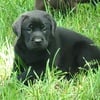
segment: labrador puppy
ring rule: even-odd
[[[67,12],[69,10],[74,10],[75,12],[75,9],[78,3],[90,3],[91,2],[95,7],[97,3],[100,2],[100,0],[35,0],[35,9],[42,10],[46,11],[44,10],[46,10],[46,6],[47,8],[48,6],[54,9],[61,11],[65,13],[66,11],[67,8]]]
[[[62,11],[60,12],[66,13],[66,8],[68,12],[70,10],[75,10],[77,2],[77,0],[72,1],[74,0],[35,0],[35,9],[40,10],[44,10],[45,11],[47,7],[48,9],[48,5],[50,9],[51,7],[51,10],[54,9],[57,11]]]
[[[68,73],[74,74],[79,71],[79,67],[81,67],[85,66],[86,63],[84,62],[88,61],[88,62],[94,59],[96,60],[100,60],[100,49],[93,44],[92,40],[75,32],[61,27],[57,27],[56,24],[55,20],[47,13],[45,11],[36,10],[32,11],[29,11],[21,15],[13,24],[13,30],[17,37],[17,40],[14,48],[15,54],[14,67],[14,71],[17,71],[18,73],[18,79],[23,81],[27,77],[32,80],[36,78],[34,74],[34,70],[40,77],[41,73],[45,72],[47,60],[50,59],[49,66],[52,67],[52,63],[54,58],[54,56],[58,49],[59,49],[55,59],[54,66],[55,66],[59,67],[57,68],[65,72],[70,72]],[[29,71],[27,70],[30,69]]]

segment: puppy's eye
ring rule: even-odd
[[[27,28],[26,30],[29,32],[32,32],[33,28],[33,25],[31,23]]]
[[[33,26],[32,23],[31,25],[30,23],[29,28],[31,28],[32,30]]]
[[[33,30],[31,28],[27,28],[26,30],[27,32],[31,32]]]

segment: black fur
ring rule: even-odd
[[[56,23],[52,17],[47,13],[43,11],[36,10],[34,11],[30,11],[23,14],[14,22],[13,26],[13,30],[15,34],[16,34],[18,39],[17,40],[14,51],[16,56],[15,55],[14,67],[14,71],[18,71],[18,79],[20,79],[25,80],[27,73],[27,71],[30,67],[30,72],[28,73],[28,77],[31,77],[32,81],[35,77],[35,76],[33,72],[34,70],[39,75],[43,72],[45,72],[46,64],[46,63],[49,57],[50,61],[50,66],[51,68],[52,61],[57,50],[60,48],[55,60],[55,64],[60,70],[69,72],[72,74],[73,74],[79,71],[78,67],[81,67],[85,65],[85,61],[84,58],[88,61],[90,61],[94,59],[100,60],[100,51],[98,47],[94,46],[92,41],[88,38],[70,30],[60,27],[56,27]],[[18,59],[18,58],[22,60],[23,63],[20,63]],[[18,68],[16,64],[16,62],[18,64]],[[20,73],[19,70],[19,68],[20,69]],[[49,54],[48,52],[49,50]]]

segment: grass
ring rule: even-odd
[[[83,72],[77,75],[72,79],[68,81],[63,79],[64,75],[61,71],[57,71],[55,68],[51,71],[49,70],[49,66],[47,66],[47,70],[45,76],[43,80],[37,78],[36,82],[32,85],[30,83],[28,87],[17,81],[15,75],[14,76],[10,78],[11,71],[12,67],[14,54],[13,53],[13,49],[15,38],[15,36],[12,31],[12,24],[15,19],[23,12],[34,9],[33,8],[33,0],[7,0],[9,1],[2,0],[0,3],[0,52],[0,100],[100,100],[100,69],[94,73],[93,74],[91,70],[88,71],[88,75],[86,77]],[[99,3],[96,10],[91,6],[87,4],[83,5],[78,5],[77,12],[76,14],[72,14],[72,16],[68,15],[66,15],[65,20],[60,13],[55,13],[55,20],[57,21],[57,25],[60,26],[73,30],[90,38],[94,41],[96,45],[100,46],[100,38],[99,40],[100,34],[100,3]],[[57,78],[60,76],[60,79]]]

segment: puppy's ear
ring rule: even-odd
[[[56,22],[48,13],[46,16],[49,21],[50,21],[51,25],[52,35],[54,36],[56,28]]]
[[[54,36],[56,28],[56,22],[52,17],[51,19],[52,31],[53,36]]]
[[[12,25],[13,32],[19,37],[21,36],[21,29],[22,23],[26,16],[25,15],[21,15]]]

